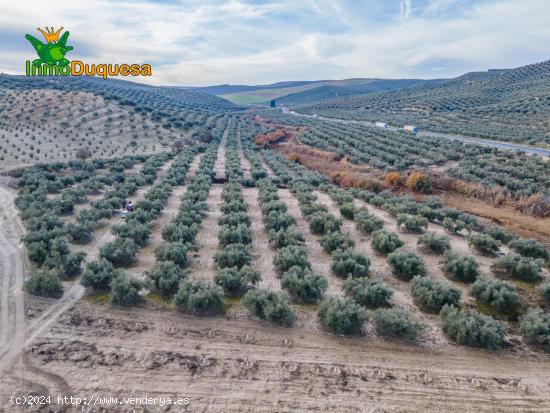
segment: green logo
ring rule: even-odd
[[[55,32],[53,27],[50,28],[46,27],[45,30],[39,28],[36,30],[40,31],[46,40],[46,45],[32,35],[26,34],[25,37],[32,45],[40,58],[33,60],[32,65],[35,67],[39,67],[43,64],[50,66],[64,67],[70,64],[69,60],[65,58],[65,54],[74,48],[66,45],[69,34],[67,30],[59,40],[59,35],[63,28],[63,26]]]

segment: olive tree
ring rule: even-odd
[[[416,339],[421,332],[425,329],[424,325],[418,321],[414,319],[410,311],[404,309],[394,308],[383,308],[375,311],[373,317],[376,330],[379,335],[395,338],[402,338],[410,340]]]
[[[448,336],[459,344],[474,347],[481,347],[495,351],[501,346],[505,333],[505,329],[504,325],[488,316],[486,316],[473,309],[459,310],[455,307],[446,305],[442,309],[440,313],[443,331]]]
[[[250,313],[250,314],[259,318],[279,324],[286,327],[291,327],[297,317],[289,303],[288,297],[283,293],[264,290],[249,290],[243,297],[241,301],[243,305]]]
[[[517,308],[520,302],[519,295],[515,286],[506,281],[499,280],[483,277],[479,277],[471,288],[471,294],[480,302],[488,305],[499,312],[507,314],[513,313]]]
[[[422,276],[426,275],[426,268],[424,262],[420,256],[416,254],[397,250],[388,256],[387,260],[392,269],[392,273],[397,277],[406,281],[411,280],[414,276],[418,275]]]
[[[281,282],[281,287],[288,291],[291,296],[298,301],[313,302],[318,300],[322,297],[328,286],[327,280],[323,276],[314,274],[308,267],[293,266],[283,274]]]
[[[212,285],[201,282],[195,282],[183,281],[180,285],[176,294],[173,300],[177,308],[188,313],[198,315],[214,315],[222,312],[224,304],[223,293],[223,289],[216,285]]]
[[[318,311],[318,316],[321,324],[330,331],[337,334],[356,334],[362,331],[363,324],[368,321],[367,313],[363,308],[350,298],[341,299],[334,297],[328,297],[320,303]]]
[[[366,277],[362,278],[353,278],[349,277],[346,281],[344,286],[345,294],[360,305],[371,308],[389,305],[389,301],[393,295],[393,291],[382,281],[378,280],[372,280]]]
[[[444,305],[449,305],[458,306],[461,296],[461,291],[450,286],[447,282],[435,281],[428,277],[416,276],[411,281],[411,293],[416,303],[424,310],[437,313],[439,312]]]

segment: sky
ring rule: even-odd
[[[28,33],[43,40],[36,27],[63,26],[70,34],[68,44],[75,48],[66,55],[69,60],[79,59],[87,63],[152,64],[153,77],[139,79],[150,84],[200,86],[219,84],[262,84],[290,80],[340,79],[358,77],[395,78],[444,78],[457,76],[470,71],[516,67],[549,59],[550,30],[549,0],[201,0],[84,0],[1,0],[0,5],[0,73],[23,74],[26,60],[36,59],[36,54],[24,35]]]

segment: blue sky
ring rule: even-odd
[[[260,84],[288,80],[336,79],[355,77],[401,78],[432,78],[456,76],[469,71],[518,66],[548,59],[548,47],[550,36],[550,17],[547,0],[294,0],[206,0],[200,1],[178,0],[91,0],[85,1],[47,0],[3,1],[0,7],[0,71],[14,74],[23,73],[25,60],[34,58],[34,51],[24,37],[27,32],[41,38],[36,27],[63,26],[70,31],[69,43],[75,49],[66,57],[92,63],[151,63],[154,77],[142,80],[155,84],[189,85],[236,84]]]

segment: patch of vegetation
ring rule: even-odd
[[[471,256],[460,256],[448,251],[444,254],[443,268],[444,272],[448,274],[457,280],[466,283],[473,283],[479,275],[479,265],[475,259]]]
[[[459,344],[474,347],[480,347],[495,351],[501,346],[505,333],[505,329],[504,325],[488,316],[482,315],[478,311],[470,309],[460,310],[453,306],[444,306],[440,313],[443,331],[448,336]]]
[[[392,269],[392,273],[397,277],[406,281],[410,281],[416,275],[422,276],[426,275],[426,268],[424,262],[420,256],[413,253],[409,253],[399,250],[397,250],[388,256],[387,260]]]
[[[492,279],[484,277],[479,277],[471,288],[471,294],[480,302],[490,306],[490,307],[499,312],[505,314],[511,314],[515,312],[520,302],[520,298],[515,286],[506,281]]]
[[[361,332],[363,324],[369,320],[365,310],[351,299],[341,299],[334,297],[329,297],[322,301],[319,306],[318,313],[319,320],[324,327],[336,334],[357,334]]]
[[[347,296],[351,298],[357,303],[365,307],[374,308],[389,305],[389,301],[393,295],[393,291],[382,281],[378,280],[372,280],[366,277],[362,278],[350,278],[345,281],[344,289]]]
[[[396,308],[383,308],[375,311],[373,318],[377,333],[380,335],[395,338],[401,338],[411,340],[415,340],[422,332],[425,328],[423,324],[413,318],[412,314],[408,310]]]
[[[285,294],[264,290],[251,290],[244,295],[241,301],[243,305],[252,315],[265,320],[277,323],[283,326],[288,327],[292,326],[296,317],[294,312],[289,303],[288,298]]]
[[[181,310],[196,315],[214,315],[222,312],[224,304],[223,293],[223,289],[216,285],[211,285],[201,282],[195,282],[183,281],[180,285],[178,291],[174,297],[174,304]]]
[[[430,312],[438,313],[444,305],[452,305],[458,308],[461,296],[461,291],[451,287],[448,283],[434,280],[428,277],[416,276],[411,280],[411,293],[416,303],[423,309]]]

